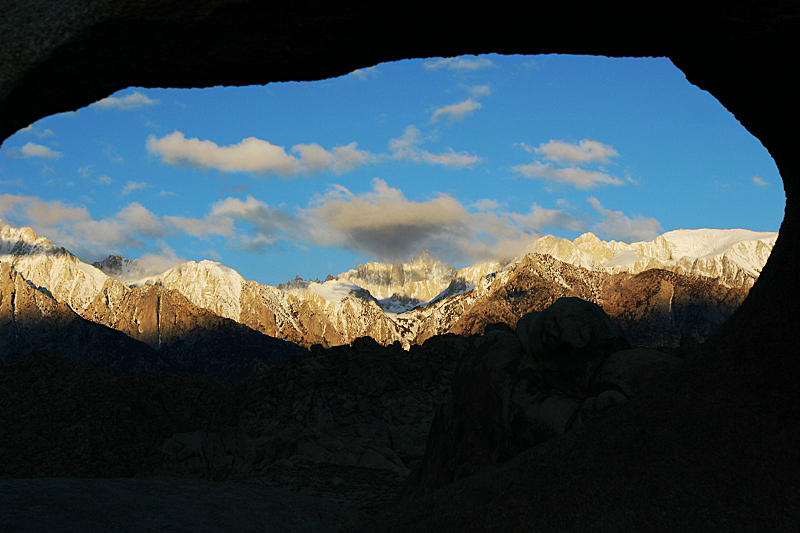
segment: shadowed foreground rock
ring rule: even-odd
[[[800,168],[795,131],[784,128],[800,120],[793,65],[800,26],[800,5],[796,2],[679,2],[662,5],[657,17],[614,9],[599,3],[581,11],[566,3],[539,4],[537,32],[530,32],[530,18],[510,16],[506,9],[475,11],[419,3],[385,16],[385,6],[369,2],[338,4],[309,1],[267,6],[257,1],[219,0],[204,3],[165,0],[143,2],[3,0],[0,57],[0,139],[47,115],[84,106],[126,86],[206,86],[322,78],[401,58],[474,53],[585,53],[625,56],[667,56],[696,85],[711,92],[765,146],[776,161],[787,197],[784,220],[770,259],[741,307],[670,379],[605,416],[592,418],[575,430],[518,455],[503,465],[455,482],[423,498],[402,504],[362,526],[362,531],[585,531],[656,530],[792,531],[800,521],[800,423],[800,358],[800,285],[795,264],[800,254]]]
[[[453,394],[438,408],[429,433],[424,459],[407,480],[399,496],[404,499],[422,496],[458,479],[470,476],[494,464],[503,463],[522,452],[565,433],[595,415],[639,395],[649,386],[657,385],[658,378],[682,360],[653,350],[628,350],[629,345],[617,327],[597,304],[574,298],[561,298],[542,312],[530,312],[519,321],[516,335],[498,328],[474,339],[470,348],[460,360],[453,376]],[[603,382],[594,378],[603,375]]]
[[[343,525],[359,518],[359,513],[351,508],[304,495],[261,486],[238,483],[217,483],[206,481],[155,477],[142,479],[38,479],[0,480],[0,531],[7,533],[39,531],[53,533],[88,533],[164,531],[186,533],[213,533],[221,531],[235,531],[243,533],[324,532],[338,531]]]

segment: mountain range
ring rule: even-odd
[[[48,347],[77,358],[125,371],[168,369],[240,379],[317,344],[327,347],[346,344],[366,335],[385,345],[397,342],[405,348],[440,334],[481,335],[489,324],[501,322],[513,327],[527,311],[544,309],[560,297],[575,296],[600,304],[636,346],[675,347],[690,336],[702,342],[741,304],[770,254],[778,233],[743,230],[679,230],[666,233],[651,241],[635,243],[605,242],[589,232],[572,241],[548,236],[533,240],[524,254],[507,261],[485,261],[455,270],[425,250],[407,263],[370,262],[321,282],[296,279],[274,287],[247,280],[227,266],[212,261],[186,262],[156,275],[149,275],[137,261],[114,255],[91,266],[32,230],[1,224],[0,229],[0,360],[19,352]],[[115,346],[128,355],[122,360],[101,348]]]

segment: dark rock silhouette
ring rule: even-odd
[[[631,12],[629,18],[601,3],[576,12],[572,4],[554,3],[538,6],[537,32],[530,32],[530,18],[509,16],[508,10],[453,10],[449,5],[411,4],[387,17],[379,4],[307,2],[265,7],[262,2],[225,0],[203,2],[11,2],[0,2],[3,14],[0,71],[0,139],[47,115],[84,106],[130,85],[183,87],[325,78],[393,59],[469,53],[586,53],[636,57],[666,56],[687,75],[688,80],[713,94],[770,151],[781,174],[787,198],[785,216],[772,255],[742,306],[675,372],[653,389],[568,433],[519,454],[505,464],[448,485],[426,497],[394,507],[381,516],[349,528],[362,531],[481,530],[619,531],[624,530],[792,530],[800,520],[798,398],[800,366],[800,286],[796,274],[796,259],[800,254],[800,220],[797,208],[800,166],[794,137],[780,125],[796,123],[799,116],[792,65],[800,26],[800,6],[795,2],[678,2],[663,6],[656,17]],[[554,20],[570,22],[568,31]]]
[[[452,395],[438,408],[428,437],[424,459],[407,480],[400,494],[405,499],[421,496],[456,480],[473,475],[491,465],[505,462],[529,448],[560,435],[595,414],[629,398],[620,391],[646,388],[650,383],[641,378],[649,371],[636,364],[642,356],[617,357],[615,365],[603,373],[606,361],[632,351],[618,328],[597,304],[574,298],[561,298],[542,312],[533,312],[519,320],[516,335],[497,328],[473,340],[471,347],[460,360],[453,376]],[[599,371],[607,378],[598,383],[594,378]],[[610,389],[615,395],[600,397]]]

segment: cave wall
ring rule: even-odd
[[[487,53],[524,54],[562,53],[619,56],[667,56],[696,85],[710,92],[766,147],[778,165],[787,199],[784,219],[772,255],[745,302],[687,363],[688,373],[668,389],[653,410],[621,411],[612,429],[597,424],[592,434],[576,434],[554,449],[528,454],[540,483],[505,495],[520,498],[516,515],[558,523],[596,526],[591,490],[584,494],[560,482],[587,476],[581,461],[596,465],[595,446],[608,468],[596,487],[627,487],[631,467],[661,480],[665,497],[661,501],[634,490],[619,501],[640,514],[663,518],[665,508],[679,518],[687,512],[677,494],[710,506],[694,515],[707,528],[728,516],[724,501],[762,501],[772,521],[800,516],[795,481],[781,485],[775,473],[794,473],[800,463],[797,451],[800,375],[800,288],[794,264],[800,253],[800,151],[797,147],[798,100],[794,83],[796,45],[800,34],[800,3],[793,0],[677,2],[631,8],[613,4],[527,3],[524,13],[507,6],[434,5],[413,1],[395,5],[366,2],[219,0],[145,0],[134,2],[111,0],[0,0],[0,141],[46,115],[80,108],[128,86],[161,87],[262,84],[274,81],[318,79],[343,74],[381,62],[408,58]],[[442,492],[437,500],[401,509],[395,517],[401,531],[434,515],[445,525],[461,520],[475,530],[482,519],[495,528],[513,518],[485,497],[487,478]],[[750,469],[747,480],[720,477],[718,450],[744,450],[731,461],[738,465],[755,455],[772,469]],[[631,466],[627,450],[642,450],[640,434],[656,434],[665,426],[670,430],[639,453],[646,466]],[[587,514],[584,518],[565,518],[552,510],[571,500]],[[683,423],[687,415],[703,422],[718,418],[720,423],[704,433]],[[498,487],[520,482],[517,470],[499,476]],[[609,513],[609,530],[618,530],[620,514]],[[629,437],[617,437],[616,428],[629,428]],[[376,521],[375,531],[391,531]]]

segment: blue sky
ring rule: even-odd
[[[295,277],[323,279],[372,260],[407,260],[425,247],[457,268],[486,258],[510,258],[536,237],[549,234],[572,239],[589,230],[605,240],[640,241],[677,228],[733,228],[778,231],[786,201],[777,168],[765,148],[709,94],[690,84],[669,59],[486,55],[387,62],[330,80],[188,90],[127,88],[83,109],[42,119],[5,140],[0,149],[0,219],[15,226],[28,226],[91,263],[113,253],[146,260],[155,270],[188,260],[213,259],[238,270],[245,278],[273,285]]]

